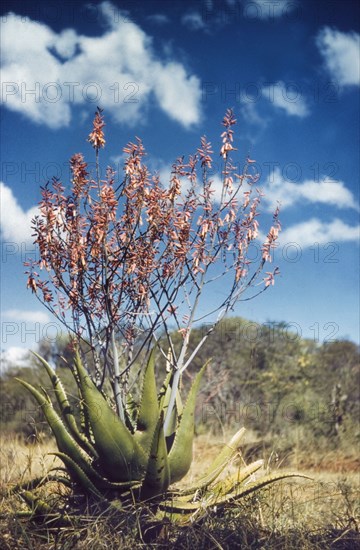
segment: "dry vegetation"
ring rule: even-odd
[[[360,547],[359,527],[360,523],[359,392],[359,349],[350,342],[339,342],[318,346],[302,339],[283,341],[281,327],[273,335],[274,343],[265,330],[255,347],[236,336],[243,326],[241,319],[231,319],[214,334],[214,348],[206,350],[194,366],[195,372],[205,357],[213,356],[213,369],[209,370],[199,401],[193,466],[181,484],[192,484],[204,471],[225,441],[244,424],[248,429],[241,447],[244,459],[248,463],[263,457],[269,470],[293,470],[309,475],[312,479],[277,483],[225,511],[212,510],[203,519],[184,526],[164,521],[159,525],[144,504],[122,513],[101,507],[88,511],[83,501],[80,513],[72,515],[70,527],[32,521],[18,513],[27,509],[18,496],[8,496],[8,490],[16,484],[44,474],[56,463],[56,458],[47,454],[57,449],[41,413],[31,398],[16,381],[14,375],[44,388],[49,383],[41,369],[35,366],[7,371],[0,381],[0,396],[3,438],[0,442],[0,529],[0,550],[83,550],[155,548],[196,549],[247,549],[354,550]],[[43,490],[47,501],[65,503],[66,489],[49,483]],[[70,395],[77,395],[67,369],[58,367]],[[66,353],[60,345],[52,358],[44,347],[42,354],[52,362]],[[37,435],[45,438],[42,442],[28,445],[23,441]],[[333,398],[333,388],[341,388],[338,406]],[[191,377],[186,377],[183,390],[186,396]],[[273,415],[267,413],[269,403],[277,413]],[[72,499],[69,512],[78,509]],[[215,383],[219,376],[223,382],[220,386]]]
[[[55,449],[53,440],[28,446],[19,438],[3,438],[1,442],[1,522],[0,549],[32,549],[37,550],[64,549],[89,550],[163,547],[168,548],[246,548],[253,548],[350,549],[360,548],[359,528],[360,520],[360,481],[358,472],[354,469],[355,461],[351,462],[339,454],[331,457],[330,464],[337,464],[331,471],[320,471],[319,467],[302,471],[314,479],[279,483],[242,502],[236,507],[219,514],[213,511],[204,519],[190,525],[180,526],[165,522],[161,526],[152,522],[148,510],[137,508],[124,514],[99,510],[96,515],[85,514],[74,520],[73,528],[30,522],[16,513],[25,509],[18,496],[7,496],[7,490],[15,484],[46,473],[55,464],[56,458],[47,454]],[[190,483],[200,475],[212,459],[222,441],[217,437],[207,434],[196,437],[193,467],[183,483]],[[264,453],[264,458],[273,470],[283,466],[275,453]],[[258,453],[252,459],[261,457]]]

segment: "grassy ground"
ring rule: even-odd
[[[12,485],[44,474],[56,464],[57,459],[47,454],[55,449],[53,441],[27,446],[20,440],[6,438],[0,442],[1,519],[0,550],[21,549],[32,550],[69,549],[84,550],[152,548],[201,549],[205,548],[284,549],[360,549],[359,529],[360,525],[360,480],[355,456],[350,457],[333,451],[321,457],[307,453],[308,457],[296,453],[286,459],[287,471],[292,461],[303,472],[314,479],[278,483],[229,509],[221,512],[210,511],[204,519],[186,526],[178,526],[165,521],[160,525],[153,523],[145,508],[137,508],[124,514],[100,510],[94,515],[84,515],[74,522],[74,528],[31,523],[15,514],[20,509],[25,509],[17,497],[6,497],[6,492]],[[190,484],[201,475],[218,450],[223,441],[208,435],[201,435],[195,440],[194,464],[183,484]],[[273,471],[283,467],[284,461],[273,452],[265,452],[264,458]],[[252,459],[262,458],[260,449]],[[53,485],[53,490],[61,492],[61,488]]]

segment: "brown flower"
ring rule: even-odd
[[[98,106],[93,123],[93,130],[88,137],[88,141],[92,144],[95,149],[99,150],[100,148],[105,146],[105,142],[103,128],[105,124],[103,120],[102,110]]]

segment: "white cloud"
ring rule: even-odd
[[[287,0],[243,0],[244,8],[244,15],[248,18],[256,18],[265,20],[270,19],[278,19],[284,16],[287,16],[297,8],[298,4],[296,0],[291,1]],[[228,1],[228,4],[233,4],[234,2]]]
[[[276,107],[285,111],[288,116],[297,116],[301,118],[305,117],[309,114],[309,110],[304,98],[296,85],[292,83],[284,84],[281,80],[277,83],[262,87],[262,95],[272,103]]]
[[[75,54],[76,48],[78,44],[78,38],[76,32],[72,29],[65,29],[58,37],[55,43],[54,47],[58,54],[65,59],[69,59]]]
[[[296,224],[281,232],[279,238],[279,244],[284,245],[290,243],[296,243],[304,248],[318,243],[321,245],[331,242],[351,242],[358,241],[360,236],[360,225],[356,226],[350,226],[339,219],[335,219],[330,222],[323,222],[315,217],[310,220]]]
[[[98,6],[106,25],[106,30],[101,36],[91,37],[78,34],[72,29],[66,29],[57,34],[46,25],[9,13],[2,25],[2,62],[3,102],[5,107],[18,112],[36,122],[56,129],[70,124],[73,106],[90,107],[91,113],[98,104],[111,113],[117,121],[133,125],[143,120],[150,100],[154,97],[162,110],[175,121],[187,128],[199,122],[201,114],[201,90],[199,77],[190,74],[182,64],[173,60],[162,60],[152,49],[152,39],[138,25],[126,18],[114,17],[114,9],[110,2],[103,2]]]
[[[12,346],[7,349],[1,351],[1,356],[0,365],[1,363],[0,375],[4,373],[8,367],[14,366],[19,367],[29,366],[29,353],[28,349],[15,346]]]
[[[200,13],[195,11],[191,11],[183,15],[183,16],[181,20],[182,24],[187,27],[191,30],[197,30],[204,29],[206,26]]]
[[[197,122],[199,114],[197,106],[201,98],[201,93],[198,78],[194,76],[187,78],[184,68],[177,63],[169,62],[166,69],[159,63],[154,63],[153,68],[154,88],[154,92],[162,108],[170,118],[181,122],[185,127],[189,127],[196,120]],[[195,102],[189,101],[189,96],[197,100]]]
[[[325,26],[318,34],[316,38],[316,43],[318,48],[324,59],[325,66],[331,77],[341,86],[360,86],[360,34],[353,32],[345,33]]]
[[[283,210],[284,209],[303,202],[324,204],[342,209],[348,208],[358,210],[360,210],[351,191],[345,185],[343,181],[335,181],[324,178],[318,181],[312,180],[306,180],[296,183],[286,180],[281,173],[280,169],[276,168],[269,176],[266,181],[264,188],[265,194],[264,201],[268,206],[271,211],[279,201]]]
[[[16,309],[5,310],[2,314],[3,318],[11,319],[18,322],[37,323],[45,324],[50,322],[50,316],[45,312],[41,311],[37,311],[29,310],[31,311]]]
[[[15,198],[11,189],[2,182],[0,182],[1,211],[0,224],[1,236],[3,240],[10,241],[14,241],[17,243],[29,243],[33,241],[31,226],[31,221],[38,212],[38,206],[33,207],[26,211],[23,210]]]

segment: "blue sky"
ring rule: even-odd
[[[195,153],[201,136],[206,134],[216,151],[220,147],[221,120],[228,106],[234,109],[237,118],[235,162],[241,164],[249,153],[255,159],[265,196],[262,203],[261,228],[266,232],[274,205],[280,200],[283,231],[273,262],[282,270],[275,287],[254,300],[240,303],[234,313],[261,324],[271,320],[286,321],[290,332],[322,342],[344,337],[359,342],[359,82],[359,4],[354,0],[337,1],[327,0],[203,0],[180,2],[159,1],[63,2],[2,2],[1,23],[2,58],[1,217],[2,260],[1,265],[2,347],[11,358],[17,356],[19,348],[33,348],[41,336],[51,338],[56,331],[49,315],[25,287],[23,260],[34,252],[29,224],[40,198],[39,186],[55,175],[68,182],[68,159],[76,152],[83,152],[90,163],[93,159],[91,147],[86,141],[97,104],[104,108],[108,143],[102,161],[121,169],[122,147],[136,135],[141,136],[148,151],[148,163],[165,178],[175,157]],[[222,292],[221,286],[213,289],[214,295]],[[220,165],[215,162],[214,177]]]

